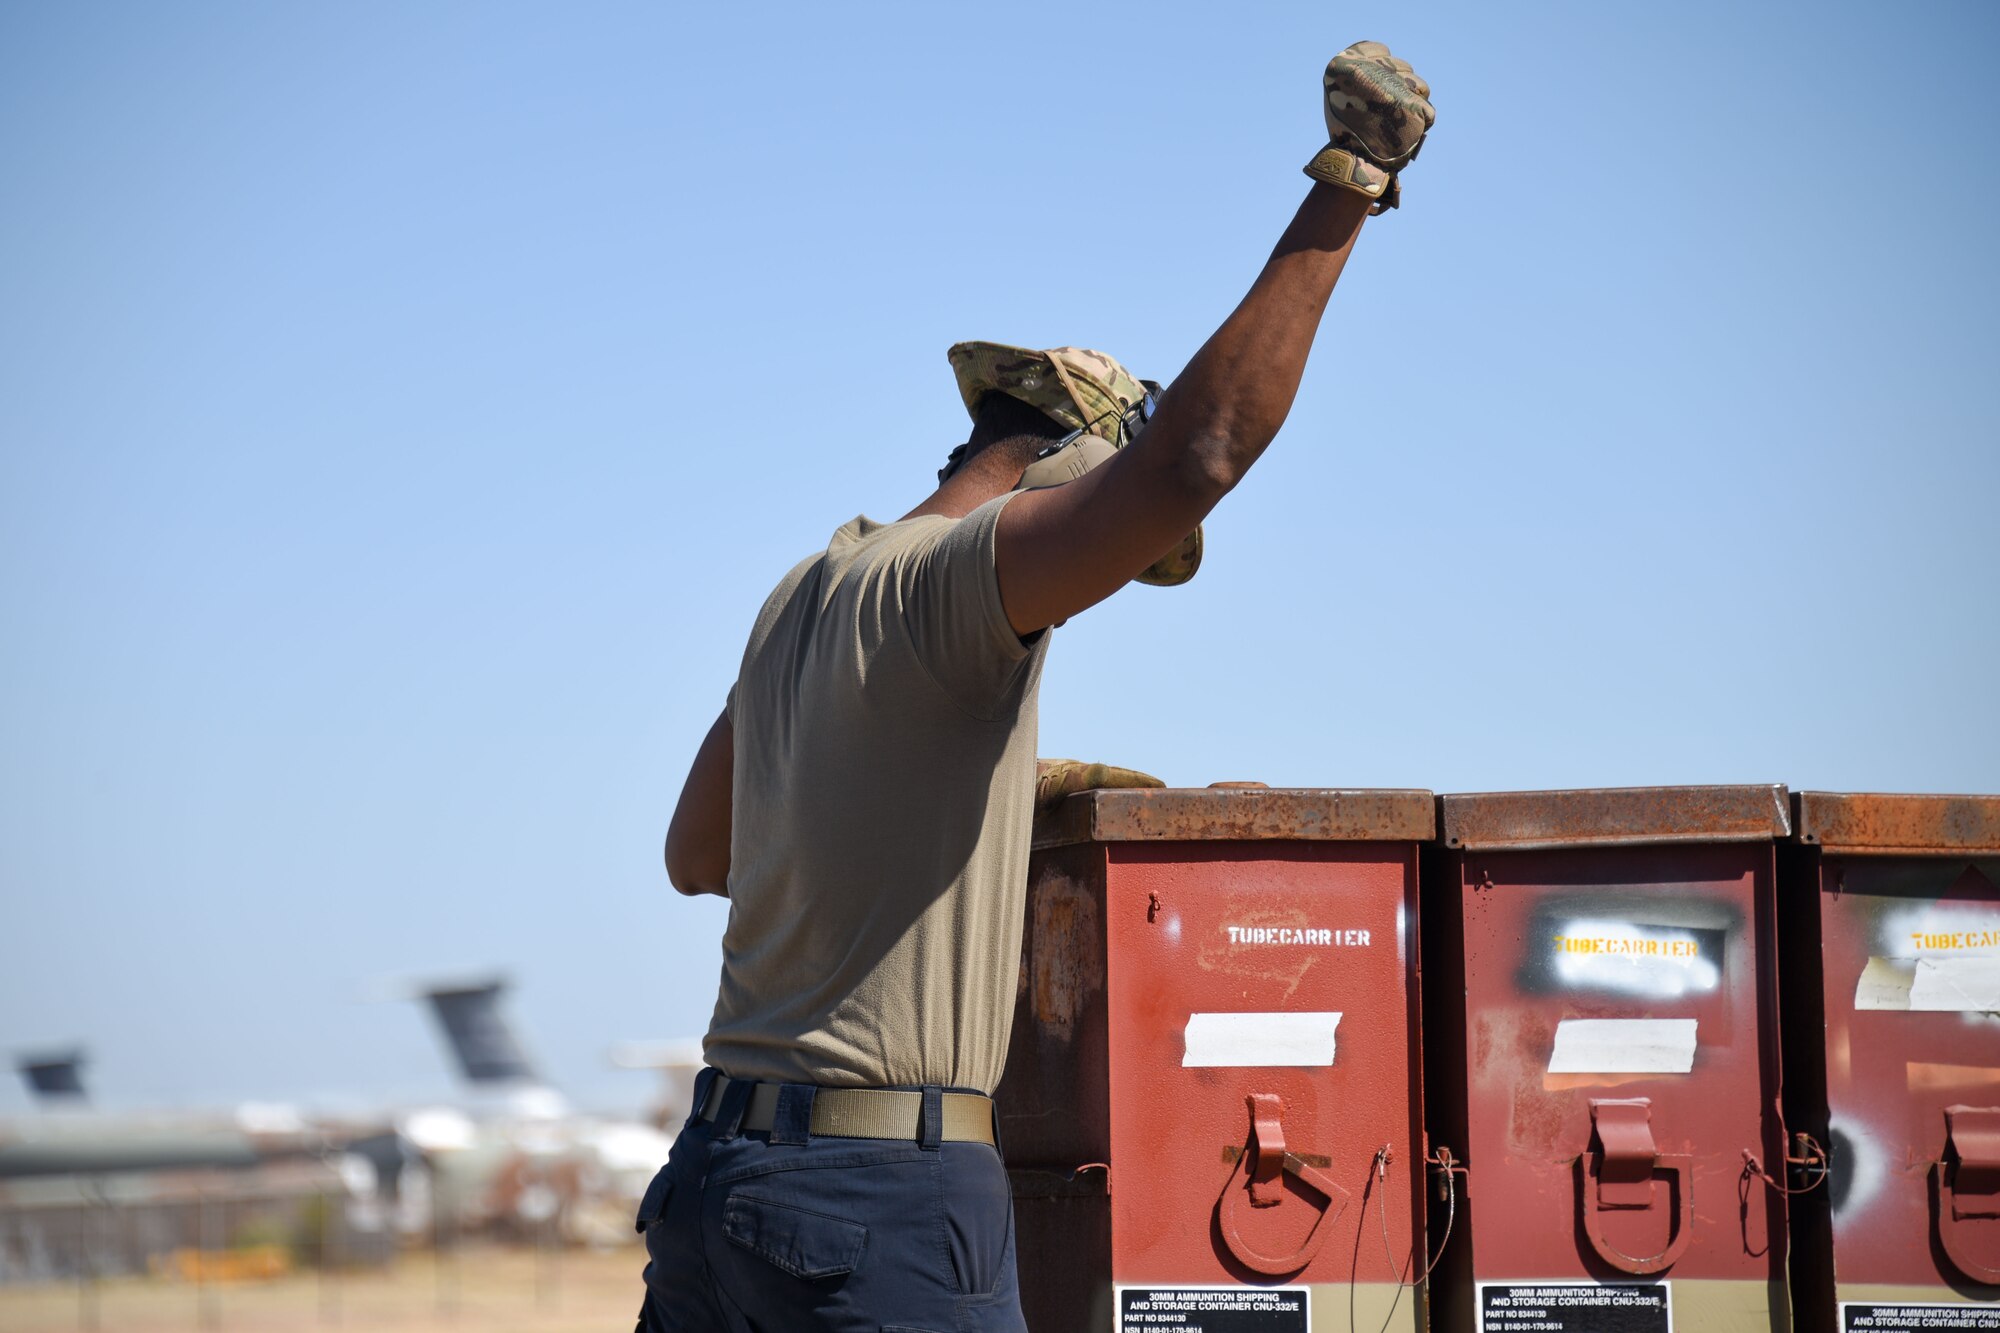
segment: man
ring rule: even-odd
[[[638,1213],[651,1258],[640,1329],[727,1333],[1020,1331],[1009,1190],[988,1101],[1004,1064],[1015,995],[1036,771],[1036,696],[1051,629],[1135,579],[1184,582],[1200,559],[1200,521],[1260,457],[1288,414],[1323,310],[1367,215],[1395,205],[1398,179],[1434,118],[1425,83],[1378,43],[1358,43],[1330,62],[1323,87],[1331,142],[1305,169],[1317,181],[1245,299],[1158,399],[1109,356],[961,343],[950,355],[974,427],[925,502],[890,525],[858,517],[783,579],[760,611],[727,706],[700,747],[667,834],[666,865],[676,889],[731,898],[721,981],[693,1113]]]

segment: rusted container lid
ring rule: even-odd
[[[1799,842],[1843,853],[1871,855],[1949,855],[2000,851],[2000,796],[1980,795],[1841,793],[1807,791],[1794,794],[1795,825]]]
[[[1110,789],[1077,793],[1035,823],[1033,846],[1040,849],[1086,842],[1307,840],[1312,841],[1430,841],[1435,835],[1435,796],[1428,790],[1284,788],[1221,786],[1208,788]]]
[[[1468,850],[1525,850],[1585,846],[1610,846],[1705,842],[1764,841],[1787,836],[1790,826],[1786,787],[1773,785],[1643,787],[1444,795],[1439,800],[1445,845]]]

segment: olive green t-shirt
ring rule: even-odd
[[[729,702],[734,748],[729,917],[718,1000],[704,1046],[707,1062],[731,1077],[837,1086],[942,1085],[992,1092],[1004,1065],[1017,983],[1035,778],[1036,698],[1048,634],[1027,645],[1012,630],[1001,602],[995,564],[995,528],[1010,494],[956,520],[933,515],[885,525],[857,517],[779,583],[756,619]]]

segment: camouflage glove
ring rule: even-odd
[[[1352,44],[1329,62],[1324,77],[1324,108],[1330,143],[1305,167],[1306,174],[1325,183],[1359,192],[1373,201],[1372,215],[1398,206],[1400,200],[1399,171],[1415,158],[1435,117],[1428,84],[1382,43],[1367,41]]]
[[[1045,814],[1072,794],[1098,788],[1164,788],[1164,782],[1156,777],[1134,770],[1096,763],[1087,763],[1066,759],[1037,759],[1036,814]]]

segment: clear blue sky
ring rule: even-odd
[[[636,1106],[651,1086],[604,1063],[611,1040],[699,1032],[713,997],[723,905],[673,896],[659,869],[660,836],[693,747],[721,703],[757,602],[779,574],[849,517],[908,509],[965,425],[943,352],[959,338],[1101,346],[1150,377],[1171,378],[1243,291],[1305,189],[1326,56],[1361,36],[1388,40],[1433,82],[1441,119],[1396,213],[1367,227],[1284,434],[1209,525],[1209,564],[1188,589],[1133,588],[1059,632],[1044,689],[1042,752],[1134,763],[1172,780],[1483,789],[1748,780],[1845,789],[2000,791],[1999,272],[1992,250],[2000,169],[1993,5],[1311,5],[871,6],[55,4],[0,7],[0,1050],[81,1038],[108,1105],[435,1097],[451,1088],[427,1025],[409,1005],[367,1002],[387,977],[507,969],[527,1040],[582,1102]]]

